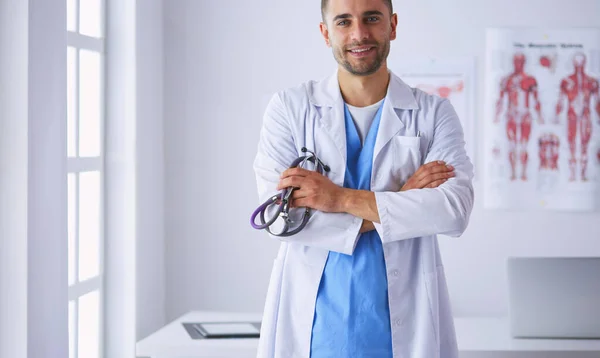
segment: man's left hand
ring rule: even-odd
[[[345,189],[338,186],[325,176],[315,171],[299,168],[291,168],[284,171],[281,175],[277,190],[289,187],[297,188],[292,193],[290,207],[306,207],[324,212],[340,212]]]

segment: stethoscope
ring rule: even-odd
[[[289,204],[289,200],[293,192],[297,188],[293,187],[289,187],[284,189],[278,194],[270,197],[254,211],[251,217],[251,224],[254,229],[264,229],[271,234],[275,236],[288,237],[298,233],[304,228],[308,221],[310,216],[310,208],[304,208],[304,210],[300,224],[294,229],[290,230],[291,226],[294,222],[290,217]],[[325,165],[313,152],[309,151],[305,146],[300,149],[304,153],[308,153],[310,155],[302,156],[293,161],[289,168],[301,167],[305,169],[308,162],[312,162],[315,166],[314,170],[323,175],[330,170],[329,166]],[[272,231],[271,227],[279,217],[282,217],[284,222],[283,229],[277,233]],[[273,216],[267,220],[265,218],[265,212],[273,205],[277,205],[277,201],[280,201]],[[260,224],[256,224],[256,217],[258,216],[260,220]]]

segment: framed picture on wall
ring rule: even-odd
[[[390,63],[391,68],[401,79],[411,87],[418,88],[430,94],[436,95],[449,100],[456,111],[461,122],[465,137],[466,151],[474,166],[477,159],[475,153],[476,147],[475,136],[476,130],[474,121],[475,105],[475,57],[418,57],[412,58],[408,57]]]

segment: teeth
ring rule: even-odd
[[[367,49],[361,49],[355,50],[351,50],[351,52],[358,53],[365,52],[371,49],[369,49],[369,48]]]

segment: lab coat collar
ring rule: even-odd
[[[337,72],[323,81],[314,83],[310,92],[309,97],[312,104],[322,109],[318,112],[322,115],[319,120],[320,124],[331,137],[339,151],[344,166],[336,169],[344,174],[347,157],[346,148],[346,136],[344,116],[344,103],[339,86]],[[384,146],[406,126],[397,112],[408,109],[419,109],[418,105],[411,88],[390,71],[390,79],[374,149],[374,161]]]
[[[310,100],[312,104],[321,107],[334,107],[339,104],[342,99],[338,78],[338,69],[333,74],[324,80],[315,84],[313,90],[310,94]],[[391,71],[389,69],[390,79],[386,96],[385,101],[391,104],[394,109],[419,109],[418,105],[411,88]]]

